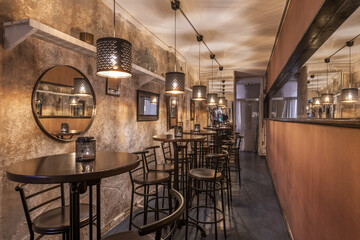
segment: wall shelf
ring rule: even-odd
[[[29,37],[34,37],[81,54],[84,54],[91,57],[96,57],[96,47],[55,29],[32,19],[23,19],[23,20],[8,22],[4,23],[4,49],[12,49]],[[133,74],[139,76],[142,85],[148,82],[153,81],[159,83],[165,83],[165,78],[139,66],[132,63]],[[190,88],[186,88],[187,91],[192,91]]]

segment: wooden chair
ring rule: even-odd
[[[170,189],[170,195],[176,199],[176,203],[177,209],[171,214],[165,217],[147,225],[139,227],[138,232],[131,231],[116,233],[102,239],[105,240],[124,240],[122,239],[131,240],[154,240],[152,239],[158,240],[162,239],[166,240],[171,238],[175,232],[176,228],[177,228],[177,224],[176,224],[178,220],[182,215],[185,209],[184,199],[182,195],[177,191],[173,189]],[[162,233],[162,229],[171,225],[171,228],[163,238],[161,238]],[[155,237],[150,236],[151,233],[155,233]]]
[[[64,188],[63,184],[54,185],[33,193],[26,194],[24,188],[28,184],[19,184],[15,189],[20,195],[26,219],[30,235],[30,240],[34,240],[35,238],[35,233],[40,234],[36,239],[40,239],[45,235],[63,234],[63,239],[69,239],[70,227],[70,205],[65,205]],[[88,225],[96,219],[96,215],[94,215],[91,221],[89,217],[89,212],[93,212],[89,204],[81,204],[80,205],[80,227],[84,227]],[[43,208],[49,204],[55,203],[60,201],[60,206],[45,211],[35,217],[32,216],[34,211]],[[42,202],[34,204],[30,204],[30,202],[36,202],[31,200],[40,197],[45,200]]]

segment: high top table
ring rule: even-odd
[[[204,127],[204,129],[211,131],[216,131],[215,137],[216,141],[216,148],[215,148],[217,152],[221,152],[222,140],[221,133],[224,131],[228,131],[233,129],[233,127],[231,126],[218,126],[220,127],[212,126]]]
[[[98,223],[97,236],[99,240],[101,236],[100,227],[100,188],[100,179],[120,174],[125,173],[137,167],[139,163],[135,154],[120,152],[96,152],[96,161],[76,162],[75,157],[75,153],[63,154],[36,158],[19,162],[9,167],[6,174],[8,179],[16,182],[38,184],[48,184],[69,183],[70,187],[70,235],[72,240],[80,240],[80,235],[79,196],[87,182],[98,182],[97,209],[97,225]],[[92,165],[89,171],[82,168],[88,164]]]
[[[211,135],[215,135],[218,133],[215,131],[209,131],[211,130],[207,131],[202,130],[198,131],[190,130],[185,130],[184,129],[183,134],[192,135],[202,135],[206,136]]]
[[[159,135],[153,136],[153,140],[157,141],[174,143],[173,144],[174,154],[174,184],[173,188],[177,190],[179,190],[179,148],[178,143],[186,143],[193,142],[194,144],[194,161],[197,162],[197,143],[204,141],[206,138],[205,136],[189,135],[184,135],[181,137],[176,137],[171,134],[167,134],[169,135]],[[201,227],[194,223],[188,221],[188,217],[189,203],[190,197],[188,191],[187,193],[188,187],[186,186],[186,190],[184,191],[185,195],[186,203],[186,211],[185,220],[180,221],[181,226],[182,225],[186,225],[186,230],[185,239],[187,239],[188,225],[189,224],[191,224],[198,228],[201,232],[202,236],[206,236],[205,232]],[[186,183],[187,185],[187,170],[186,172]]]

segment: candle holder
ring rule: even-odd
[[[61,132],[66,133],[70,132],[69,131],[69,124],[67,123],[61,123]]]
[[[195,124],[194,128],[194,132],[200,132],[200,124]]]
[[[82,161],[78,161],[77,163],[76,161],[76,172],[79,173],[89,173],[94,172],[95,168],[95,161],[85,161],[87,162]]]
[[[175,137],[182,137],[183,135],[183,127],[178,125],[176,125],[174,129]]]
[[[95,137],[78,137],[76,140],[76,161],[88,161],[95,160],[96,154],[96,140],[93,138]]]

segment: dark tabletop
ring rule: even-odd
[[[64,136],[75,135],[79,135],[84,131],[76,130],[71,130],[67,132],[59,132],[51,133],[52,135],[59,136]]]
[[[139,163],[135,154],[133,154],[122,152],[96,152],[96,161],[76,162],[75,157],[75,153],[63,154],[36,158],[19,162],[11,166],[7,170],[7,178],[12,181],[26,183],[46,184],[55,183],[64,183],[97,180],[127,172],[137,167]]]
[[[153,136],[153,140],[157,141],[170,142],[196,142],[203,141],[207,138],[203,136],[188,135],[184,135],[181,137],[174,137],[174,135],[170,134],[166,135],[159,135]]]
[[[185,130],[184,129],[183,134],[199,135],[215,135],[217,134],[216,131],[209,131],[201,130],[198,132],[193,131],[195,130]]]
[[[230,126],[223,126],[219,127],[204,127],[204,129],[216,131],[225,130],[230,130],[234,127]]]

